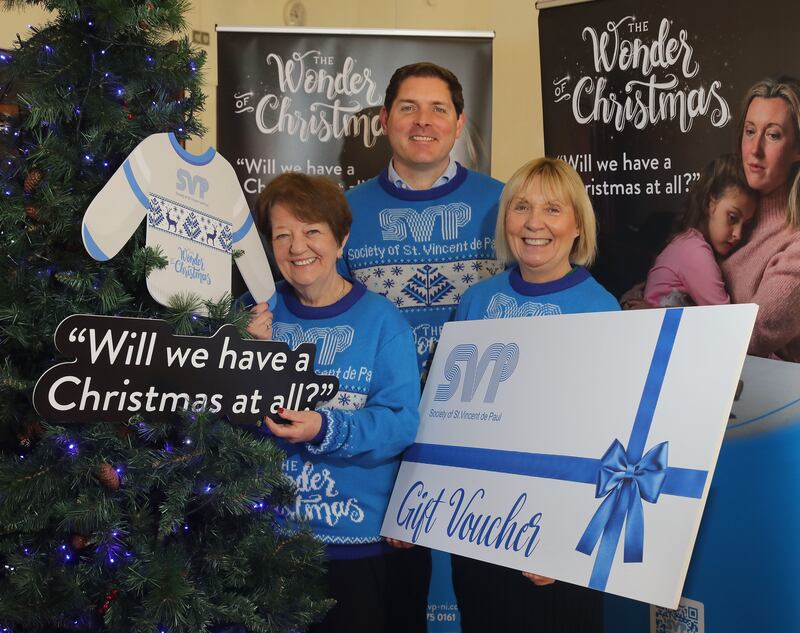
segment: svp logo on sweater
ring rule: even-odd
[[[501,293],[496,293],[491,299],[484,315],[484,319],[494,319],[524,317],[554,315],[561,314],[561,308],[556,304],[527,301],[519,304],[515,298]]]
[[[294,349],[303,343],[312,343],[317,345],[318,351],[317,361],[319,365],[329,365],[333,363],[337,354],[348,349],[352,345],[354,334],[354,329],[348,325],[328,327],[315,327],[304,330],[299,324],[273,323],[273,340],[284,342]]]
[[[383,209],[378,216],[384,240],[395,241],[401,241],[406,240],[409,233],[415,242],[431,242],[438,219],[440,228],[440,236],[442,240],[454,240],[458,239],[459,228],[466,226],[471,220],[471,207],[462,202],[427,207],[420,212],[410,208]]]

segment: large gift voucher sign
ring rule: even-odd
[[[672,608],[678,602],[757,310],[755,305],[727,306],[510,319],[502,323],[479,321],[448,324],[444,329],[420,405],[421,423],[416,443],[406,453],[382,528],[384,535]]]

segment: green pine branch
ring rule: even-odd
[[[330,607],[321,590],[322,547],[304,525],[285,525],[277,509],[293,501],[294,489],[282,472],[283,453],[257,429],[241,429],[204,412],[188,412],[168,423],[136,417],[124,424],[40,424],[31,404],[35,381],[60,359],[52,339],[56,326],[70,314],[91,313],[167,319],[176,333],[209,336],[227,322],[244,332],[248,317],[229,296],[211,303],[179,295],[166,310],[151,300],[144,283],[148,273],[169,264],[161,251],[147,246],[142,226],[112,260],[97,263],[88,256],[81,241],[82,218],[87,206],[138,143],[152,133],[172,131],[182,140],[203,132],[198,116],[204,102],[200,79],[206,57],[184,38],[187,0],[0,0],[3,10],[35,5],[54,12],[52,21],[20,36],[3,71],[19,86],[20,117],[0,140],[0,350],[5,361],[0,366],[0,609],[0,626],[35,633],[70,630],[115,633],[142,631],[203,632],[222,624],[242,624],[252,631],[282,633],[303,628]]]

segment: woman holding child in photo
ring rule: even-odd
[[[739,195],[737,218],[729,221],[744,225],[750,189],[758,195],[755,211],[744,236],[731,225],[729,248],[722,242],[715,243],[711,235],[714,195],[703,197],[713,174],[712,166],[728,159],[723,157],[704,170],[701,182],[696,185],[686,203],[686,212],[706,210],[706,232],[702,231],[702,223],[684,222],[679,233],[659,256],[649,274],[643,298],[640,285],[623,295],[622,304],[624,308],[665,307],[676,304],[673,299],[682,297],[688,304],[737,303],[757,303],[759,310],[748,350],[752,355],[800,363],[800,195],[800,82],[792,77],[766,78],[752,86],[745,96],[737,139],[741,154],[741,167],[746,184],[729,185],[729,191]],[[694,271],[684,262],[678,248],[695,243],[694,258],[699,259],[703,247],[699,236],[690,229],[697,230],[716,254],[724,286],[720,282],[707,255],[702,269]],[[682,273],[667,270],[670,266],[682,266]],[[689,291],[689,287],[702,289],[696,294]]]
[[[721,264],[722,273],[733,303],[758,303],[759,309],[748,352],[754,355],[800,363],[800,84],[794,77],[768,78],[754,85],[745,96],[739,135],[743,168],[749,186],[761,195],[748,242]]]
[[[740,244],[747,224],[751,221],[757,204],[757,194],[748,186],[735,155],[724,155],[711,162],[702,171],[698,180],[684,201],[683,211],[678,220],[676,230],[664,249],[657,257],[648,274],[643,298],[649,307],[672,307],[694,305],[714,305],[731,303],[717,261],[730,255]]]

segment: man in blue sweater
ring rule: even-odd
[[[466,169],[449,156],[465,125],[463,89],[452,71],[424,61],[398,68],[388,83],[380,119],[392,149],[391,162],[379,175],[346,193],[353,215],[353,223],[341,264],[342,271],[361,281],[369,289],[388,297],[409,321],[414,334],[419,371],[423,381],[443,324],[451,319],[464,291],[475,283],[502,270],[494,251],[494,229],[502,183],[488,176]],[[427,598],[431,567],[430,550],[391,540],[399,551],[390,558],[390,611],[386,630],[407,633],[426,631]]]

